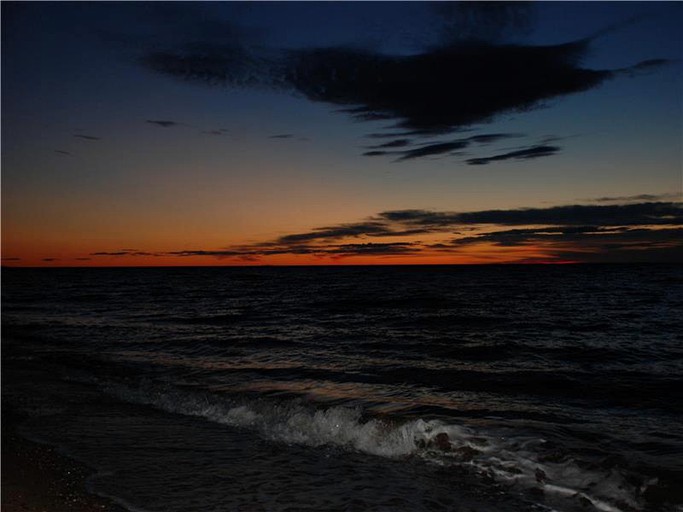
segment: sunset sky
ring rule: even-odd
[[[683,261],[682,156],[683,124],[683,2],[637,2],[515,3],[439,2],[212,3],[2,2],[2,260],[6,266],[72,266],[469,263]]]

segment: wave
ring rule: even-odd
[[[602,467],[598,464],[581,461],[550,442],[533,436],[502,435],[436,419],[381,417],[368,416],[362,408],[343,405],[316,407],[299,399],[247,398],[228,399],[214,395],[189,391],[147,383],[136,386],[108,384],[104,390],[125,401],[150,405],[168,412],[198,417],[231,427],[249,430],[271,441],[318,447],[331,447],[394,459],[417,459],[444,466],[455,466],[487,482],[542,494],[545,504],[555,501],[568,502],[578,508],[589,506],[604,512],[630,512],[644,509],[643,496],[658,481],[635,476],[613,465]]]

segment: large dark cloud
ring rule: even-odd
[[[522,27],[532,7],[518,3],[499,3],[459,2],[439,7],[442,20],[457,37],[443,36],[440,45],[409,55],[390,54],[353,47],[307,48],[292,50],[268,51],[248,45],[238,39],[223,44],[207,41],[164,51],[149,52],[141,61],[157,72],[180,78],[220,85],[279,89],[300,95],[312,101],[332,105],[359,121],[386,121],[388,126],[400,130],[390,133],[392,137],[420,136],[428,137],[461,131],[469,127],[494,120],[502,114],[526,111],[548,105],[550,100],[592,89],[615,77],[649,70],[666,63],[662,60],[648,60],[623,69],[589,69],[580,65],[594,40],[590,38],[553,45],[507,44],[498,42],[509,28]],[[554,146],[536,146],[516,155],[512,153],[470,159],[468,163],[477,165],[513,158],[535,158],[551,156],[560,149]],[[442,145],[456,142],[446,142],[413,149],[400,155],[398,161],[451,152],[455,148]],[[365,155],[394,154],[379,147]],[[490,135],[476,142],[495,142],[496,138]],[[473,28],[472,37],[468,36],[468,27]]]
[[[348,107],[346,111],[358,120],[392,120],[396,126],[417,134],[438,134],[489,121],[501,113],[530,109],[549,99],[593,88],[614,76],[614,71],[582,69],[578,63],[588,50],[589,41],[584,40],[561,45],[544,46],[505,45],[482,43],[465,43],[438,48],[421,54],[406,56],[385,55],[354,49],[338,48],[302,50],[290,53],[284,63],[282,82],[312,100]]]

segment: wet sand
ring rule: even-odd
[[[124,509],[108,500],[88,493],[84,482],[93,471],[87,467],[58,453],[54,448],[29,441],[18,435],[15,430],[17,418],[3,404],[2,423],[1,508],[3,512],[90,512],[95,511],[124,512]]]

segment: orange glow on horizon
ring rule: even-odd
[[[463,247],[449,252],[424,249],[421,253],[389,255],[376,254],[360,255],[324,255],[308,254],[302,255],[286,254],[257,257],[220,257],[208,255],[182,256],[161,254],[156,256],[143,255],[139,256],[125,255],[116,256],[110,255],[105,256],[61,255],[53,257],[39,257],[5,252],[2,263],[3,267],[177,267],[210,266],[347,266],[374,265],[461,265],[484,264],[556,264],[579,263],[579,261],[562,259],[553,256],[548,247],[536,246],[501,247],[488,243],[481,243]]]

